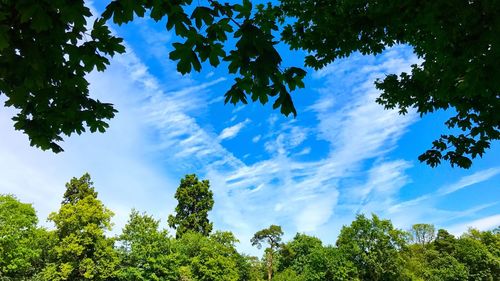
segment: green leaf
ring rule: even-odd
[[[213,11],[213,10],[208,7],[201,6],[197,6],[194,10],[191,16],[191,19],[195,19],[196,26],[200,29],[202,27],[204,22],[207,26],[208,25],[212,24],[214,20]]]

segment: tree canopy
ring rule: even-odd
[[[445,122],[451,133],[443,133],[419,159],[434,167],[446,160],[453,166],[469,168],[473,159],[484,154],[492,142],[500,138],[500,98],[500,68],[496,62],[500,59],[498,34],[500,30],[500,6],[492,0],[452,2],[443,0],[428,2],[406,2],[359,0],[342,1],[316,0],[282,0],[274,3],[253,5],[251,1],[244,0],[239,4],[230,4],[212,0],[198,2],[190,0],[166,1],[142,1],[112,0],[88,30],[85,23],[92,15],[84,1],[1,1],[0,30],[0,93],[7,96],[6,106],[17,108],[19,112],[13,119],[15,128],[28,134],[32,145],[58,152],[63,150],[58,144],[64,136],[85,131],[84,123],[92,131],[103,131],[108,127],[106,120],[112,118],[116,112],[112,105],[89,98],[88,84],[84,76],[94,69],[103,71],[109,63],[108,56],[124,52],[122,39],[111,35],[106,23],[124,24],[138,17],[149,17],[156,21],[167,19],[166,30],[176,33],[180,42],[174,42],[169,58],[177,62],[177,70],[183,74],[201,70],[204,61],[215,67],[224,65],[235,78],[225,95],[225,102],[246,104],[250,100],[265,103],[271,101],[284,115],[297,114],[290,92],[304,86],[305,71],[299,67],[286,67],[276,46],[280,41],[293,49],[307,51],[304,66],[320,69],[334,61],[356,52],[375,55],[396,44],[410,45],[422,62],[412,66],[411,73],[396,73],[381,77],[375,83],[381,94],[377,101],[388,109],[398,109],[402,115],[414,109],[422,116],[440,110],[448,110],[455,115]]]
[[[268,244],[270,246],[265,250],[266,254],[266,259],[268,276],[268,280],[271,281],[274,268],[274,258],[275,254],[281,245],[282,235],[284,234],[282,230],[281,226],[276,225],[272,225],[267,228],[257,231],[251,239],[252,246],[256,246],[260,249],[264,243]]]
[[[27,1],[8,0],[0,2],[0,64],[0,94],[6,96],[5,106],[17,109],[18,113],[13,117],[14,127],[28,135],[31,145],[59,153],[63,149],[59,144],[63,139],[63,135],[80,134],[86,130],[85,125],[93,132],[103,132],[108,126],[105,120],[113,118],[116,111],[111,104],[101,102],[90,97],[86,75],[95,69],[102,72],[110,62],[107,56],[125,52],[121,39],[112,35],[104,19],[96,19],[90,27],[86,24],[93,15],[85,1],[62,0],[58,1],[42,0],[44,1],[32,0]]]
[[[40,258],[41,252],[36,246],[38,242],[37,224],[38,220],[34,208],[29,204],[19,202],[16,197],[9,195],[0,195],[0,281],[2,276],[13,278],[20,278],[32,275],[36,269],[33,265],[35,261]]]
[[[363,215],[357,215],[356,219],[349,225],[342,228],[336,243],[337,247],[347,255],[350,260],[354,262],[359,271],[359,277],[363,280],[400,280],[403,273],[403,260],[399,252],[405,245],[405,234],[402,230],[395,229],[389,220],[382,220],[373,214],[371,219],[367,218]]]
[[[321,239],[298,232],[290,241],[283,241],[284,232],[280,226],[274,225],[256,232],[251,242],[254,246],[268,246],[260,258],[241,254],[236,247],[238,239],[232,232],[216,230],[209,233],[187,231],[179,237],[172,236],[162,225],[162,220],[136,210],[131,211],[128,221],[121,231],[112,237],[110,220],[113,213],[98,199],[89,174],[70,180],[63,197],[73,193],[73,200],[62,203],[58,211],[50,214],[49,218],[55,225],[55,229],[47,230],[36,225],[38,220],[35,210],[30,204],[22,203],[14,195],[0,195],[0,281],[20,280],[41,281],[66,280],[104,280],[201,281],[320,281],[328,280],[339,281],[409,280],[422,281],[469,281],[474,280],[497,281],[500,274],[500,234],[498,230],[483,231],[472,229],[457,237],[440,228],[435,238],[422,240],[410,239],[410,233],[394,227],[390,220],[381,219],[375,215],[370,218],[360,214],[349,224],[342,228],[335,245],[327,245]],[[424,230],[427,234],[434,227],[429,224],[416,224],[411,230]]]
[[[182,179],[180,184],[175,193],[175,197],[178,201],[178,204],[175,209],[176,215],[169,215],[168,220],[168,225],[176,230],[176,237],[180,237],[187,232],[195,232],[207,236],[212,232],[213,225],[208,218],[208,212],[212,210],[214,202],[213,197],[213,193],[210,189],[210,185],[208,180],[199,181],[195,174],[191,174]]]
[[[69,199],[66,195],[71,194],[71,200],[63,201],[60,210],[49,215],[49,220],[55,223],[56,242],[51,251],[51,258],[41,274],[47,280],[110,280],[118,263],[118,257],[113,247],[114,241],[104,235],[106,231],[111,229],[111,218],[113,214],[97,197],[97,193],[91,185],[90,175],[86,174],[79,179],[74,178],[66,186],[65,199]]]

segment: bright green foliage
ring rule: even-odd
[[[315,237],[297,233],[293,240],[287,243],[282,245],[279,251],[279,270],[282,270],[286,268],[291,268],[300,274],[304,270],[305,266],[309,261],[309,255],[314,251],[323,248],[321,240]]]
[[[110,220],[114,213],[105,207],[101,201],[97,199],[97,195],[90,183],[90,178],[86,174],[78,180],[73,179],[67,186],[68,191],[64,194],[79,194],[85,197],[72,196],[65,198],[66,203],[62,204],[58,212],[49,214],[49,220],[53,221],[56,227],[57,243],[51,252],[53,258],[44,270],[42,275],[45,280],[112,280],[115,269],[119,261],[116,252],[113,247],[114,241],[103,234],[107,230],[111,230]],[[78,185],[85,181],[87,184]]]
[[[434,240],[435,236],[435,229],[433,225],[429,224],[414,224],[412,227],[411,231],[412,237],[413,242],[421,245],[424,246],[430,243]]]
[[[418,280],[446,281],[463,280],[498,280],[494,278],[500,275],[500,261],[488,251],[487,247],[478,240],[466,236],[459,239],[454,240],[445,247],[437,247],[440,251],[424,248],[419,245],[413,245],[409,249],[409,257],[407,261],[407,267],[414,277],[418,277]],[[441,237],[447,237],[448,241],[451,242],[451,237],[441,235]],[[441,231],[442,235],[445,232]]]
[[[306,280],[329,280],[333,281],[350,280],[354,281],[359,280],[358,275],[358,271],[353,262],[349,260],[347,256],[339,249],[330,246],[322,249],[317,249],[310,254],[310,260],[305,269],[305,274]]]
[[[181,179],[181,182],[175,194],[175,198],[178,200],[178,204],[175,209],[175,216],[169,214],[168,221],[169,226],[176,229],[176,237],[178,238],[187,232],[195,232],[200,233],[205,236],[208,236],[212,230],[213,226],[208,217],[208,213],[213,207],[214,202],[213,198],[213,194],[210,189],[210,185],[208,180],[199,181],[196,175],[192,174],[190,175],[186,175],[184,179]]]
[[[389,220],[381,220],[376,215],[372,215],[372,219],[368,219],[363,215],[357,215],[356,219],[348,226],[343,227],[336,243],[339,249],[344,252],[349,260],[354,263],[358,270],[360,279],[373,281],[382,280],[400,280],[403,272],[403,260],[399,251],[405,247],[405,233],[400,230],[394,228],[392,224]]]
[[[477,240],[466,237],[464,237],[457,240],[455,250],[454,256],[458,261],[466,266],[469,276],[469,280],[477,280],[492,281],[497,280],[500,276],[500,259],[494,257],[488,250],[486,246]]]
[[[302,234],[297,234],[292,241],[288,242],[281,247],[278,258],[279,270],[274,279],[281,278],[296,276],[297,280],[311,281],[332,280],[357,280],[357,271],[353,263],[337,248],[329,246],[324,248],[320,239]]]
[[[240,256],[238,268],[240,269],[240,280],[251,281],[264,281],[264,277],[265,267],[263,263],[256,257],[244,255]]]
[[[38,230],[36,225],[38,221],[35,211],[31,204],[21,203],[18,199],[11,195],[0,195],[0,279],[4,278],[23,279],[31,276],[37,271],[36,264],[41,255],[38,238],[43,230]]]
[[[117,241],[120,246],[119,251],[121,255],[121,263],[117,275],[119,280],[175,280],[177,276],[176,267],[176,262],[171,254],[172,252],[172,242],[166,230],[159,230],[159,221],[145,214],[141,214],[133,210],[127,223]]]
[[[296,273],[293,269],[289,268],[288,268],[284,270],[284,271],[276,273],[272,280],[275,281],[304,281],[305,279],[301,276]]]
[[[463,235],[463,237],[468,237],[479,241],[488,248],[488,250],[492,255],[498,259],[500,259],[500,232],[498,231],[481,231],[474,229],[469,229],[468,232]]]
[[[255,233],[251,240],[252,245],[255,246],[260,249],[261,248],[263,243],[267,243],[272,250],[277,250],[280,245],[281,241],[281,237],[283,234],[283,230],[282,232],[281,226],[273,225],[272,224],[269,228],[263,229]]]
[[[435,281],[457,281],[476,280],[474,279],[468,279],[469,274],[468,273],[466,266],[457,261],[455,258],[447,254],[441,255],[437,253],[432,254],[432,252],[427,254],[428,267],[428,271],[424,273],[424,280]]]
[[[268,280],[272,280],[272,274],[274,267],[274,256],[277,251],[281,245],[281,237],[283,234],[281,227],[282,226],[272,225],[269,228],[263,229],[255,233],[251,240],[252,245],[260,249],[263,243],[266,243],[270,246],[265,250],[267,267]]]
[[[107,239],[103,232],[111,229],[110,221],[112,214],[98,199],[89,175],[85,174],[80,178],[73,178],[68,184],[60,210],[48,217],[57,227],[51,231],[36,227],[37,219],[33,206],[21,203],[12,195],[0,195],[0,280],[47,280],[94,280],[221,281],[261,281],[265,280],[308,281],[374,280],[451,281],[497,281],[500,275],[499,242],[499,230],[483,231],[471,229],[458,239],[441,228],[431,243],[432,226],[421,224],[413,227],[413,231],[423,231],[424,235],[417,235],[417,243],[405,244],[409,241],[407,233],[394,228],[389,220],[380,220],[375,214],[370,220],[363,215],[358,215],[351,225],[343,227],[337,241],[337,247],[324,245],[319,238],[297,233],[291,241],[281,243],[283,232],[280,226],[273,225],[257,232],[251,240],[252,244],[259,247],[267,245],[263,259],[238,254],[235,245],[238,241],[232,233],[217,231],[208,235],[198,231],[186,231],[177,238],[170,237],[166,230],[161,230],[159,221],[148,215],[133,210],[128,222],[117,239]],[[208,181],[204,186],[208,189]]]
[[[86,24],[92,15],[90,10],[83,0],[28,0],[24,1],[12,0],[1,0],[0,6],[0,94],[6,96],[5,106],[17,108],[18,114],[13,118],[15,130],[20,130],[29,136],[31,145],[39,147],[44,150],[50,149],[55,152],[63,151],[58,143],[63,140],[63,135],[80,134],[85,131],[85,125],[93,132],[104,132],[108,125],[104,120],[114,117],[115,111],[111,104],[100,102],[89,97],[88,84],[84,76],[94,69],[102,72],[109,63],[107,56],[125,52],[121,38],[113,37],[103,19],[95,20],[89,30]]]
[[[225,281],[240,280],[240,272],[237,266],[241,257],[237,252],[234,245],[237,241],[232,233],[224,232],[217,232],[208,237],[204,236],[200,233],[191,232],[187,232],[180,238],[175,241],[175,253],[176,259],[180,266],[179,271],[180,277],[185,276],[192,276],[188,278],[184,280],[214,281]]]
[[[403,254],[405,257],[405,276],[411,276],[411,280],[419,280],[425,281],[429,280],[436,281],[463,281],[468,280],[468,273],[466,267],[455,259],[454,257],[446,253],[441,253],[430,248],[429,245],[414,244],[409,246]]]

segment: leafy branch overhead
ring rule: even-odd
[[[84,76],[94,69],[102,72],[109,63],[108,57],[125,51],[121,38],[113,36],[103,19],[98,19],[93,22],[91,30],[87,28],[87,21],[93,15],[83,1],[22,1],[6,0],[0,2],[0,94],[6,96],[5,106],[17,108],[18,112],[13,118],[15,129],[22,131],[28,135],[32,146],[37,146],[44,150],[50,149],[55,152],[63,151],[58,143],[63,141],[62,135],[80,134],[85,131],[84,124],[93,132],[104,132],[108,125],[105,120],[113,118],[116,111],[111,104],[100,102],[89,97],[88,82]]]
[[[252,5],[251,1],[245,0],[240,4],[231,4],[210,0],[203,1],[117,0],[111,1],[92,29],[90,38],[86,37],[85,21],[92,15],[82,1],[9,1],[1,1],[1,11],[13,11],[0,14],[0,92],[7,96],[6,106],[13,106],[21,111],[14,119],[16,129],[24,131],[30,138],[32,145],[57,152],[62,150],[58,144],[64,135],[84,132],[83,122],[93,131],[104,131],[107,127],[105,120],[113,117],[115,112],[111,105],[88,98],[88,83],[83,76],[93,69],[103,70],[109,62],[106,56],[124,52],[121,40],[111,35],[105,23],[109,21],[119,25],[147,16],[156,21],[166,19],[166,30],[178,35],[179,41],[174,43],[170,58],[177,62],[177,70],[184,74],[194,71],[200,71],[205,61],[214,67],[226,66],[229,73],[235,76],[234,81],[225,94],[225,103],[246,103],[250,100],[266,103],[273,99],[273,108],[279,108],[284,115],[297,114],[290,92],[304,87],[305,70],[297,67],[284,68],[276,46],[280,41],[293,49],[307,52],[304,65],[318,70],[340,58],[344,58],[355,52],[375,55],[396,44],[409,44],[422,62],[412,66],[411,73],[394,73],[381,78],[374,83],[381,93],[377,101],[387,109],[397,109],[402,115],[414,110],[422,116],[439,110],[448,110],[454,114],[444,125],[453,133],[443,134],[418,159],[434,167],[445,161],[463,168],[470,167],[474,158],[481,157],[494,141],[500,139],[500,77],[499,60],[500,6],[494,1],[467,1],[458,3],[443,0],[412,2],[357,0],[342,1],[294,0],[282,0],[273,4]]]
[[[237,75],[233,84],[225,94],[225,102],[235,104],[239,102],[248,104],[248,97],[253,101],[259,101],[263,104],[267,103],[270,97],[276,97],[272,108],[279,108],[284,115],[297,114],[289,91],[304,87],[303,79],[307,73],[302,69],[294,67],[281,69],[282,58],[274,46],[279,42],[272,33],[278,31],[277,18],[282,22],[284,18],[279,16],[279,10],[267,8],[263,4],[257,6],[255,14],[251,1],[246,0],[241,4],[232,5],[215,1],[206,1],[204,6],[199,2],[189,15],[188,13],[194,1],[119,1],[110,2],[102,16],[107,20],[112,18],[113,22],[120,25],[131,21],[136,17],[145,17],[145,11],[150,11],[149,15],[154,21],[159,21],[166,17],[167,21],[166,27],[167,31],[173,31],[183,42],[172,43],[174,49],[170,54],[169,58],[177,62],[177,70],[182,74],[201,70],[203,62],[208,61],[213,67],[217,67],[223,61],[227,62],[228,73]],[[227,51],[228,41],[232,36],[236,41],[234,49]]]

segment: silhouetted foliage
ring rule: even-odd
[[[58,144],[64,136],[85,131],[84,124],[93,132],[103,132],[108,126],[105,120],[112,118],[116,112],[111,105],[89,98],[85,75],[94,69],[103,71],[109,63],[108,57],[124,51],[121,38],[112,36],[106,24],[109,20],[118,25],[127,23],[139,17],[148,17],[156,21],[167,19],[166,30],[175,34],[179,42],[173,42],[169,58],[177,62],[177,70],[183,74],[201,70],[203,62],[207,62],[214,67],[226,66],[229,74],[234,74],[234,81],[225,94],[225,102],[246,104],[250,99],[264,104],[273,99],[273,108],[279,108],[284,115],[297,114],[290,92],[303,87],[306,71],[298,67],[285,67],[276,46],[280,41],[292,49],[306,51],[304,66],[320,69],[334,61],[356,52],[375,55],[396,44],[410,45],[421,61],[411,67],[411,72],[389,74],[375,81],[375,86],[382,92],[377,101],[387,109],[397,109],[403,115],[414,109],[422,116],[440,110],[449,110],[455,114],[444,123],[453,133],[441,133],[430,149],[419,156],[419,160],[434,167],[444,161],[463,168],[470,167],[474,158],[481,157],[494,141],[500,139],[500,71],[499,62],[500,5],[495,1],[448,1],[444,0],[403,2],[388,0],[377,1],[363,0],[336,1],[322,0],[283,0],[272,3],[254,5],[248,0],[235,5],[212,0],[146,1],[114,0],[109,3],[101,16],[92,14],[84,1],[22,1],[6,0],[0,2],[2,13],[0,17],[0,92],[8,97],[5,105],[16,108],[19,112],[13,119],[15,128],[28,134],[32,145],[58,152],[63,150]],[[93,16],[97,17],[89,31],[85,23]]]

